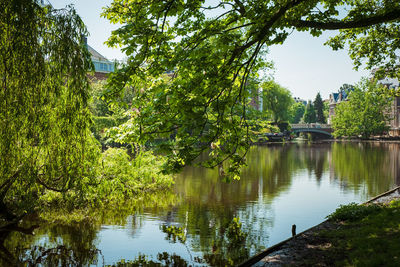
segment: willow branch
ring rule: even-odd
[[[46,184],[46,183],[39,178],[39,175],[36,180],[37,180],[38,183],[46,188],[46,189],[57,192],[66,192],[67,190],[66,188],[62,189],[59,189]]]

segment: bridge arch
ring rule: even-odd
[[[324,124],[315,123],[311,123],[309,124],[293,124],[292,127],[292,132],[295,133],[301,133],[301,132],[314,134],[323,135],[328,137],[332,137],[332,129],[330,125]]]
[[[332,137],[331,133],[327,131],[311,128],[299,128],[295,129],[292,129],[292,132],[295,133],[302,133],[300,132],[309,133],[315,133],[325,135],[329,137]]]

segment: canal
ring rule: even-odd
[[[116,209],[92,213],[95,219],[83,223],[45,224],[36,229],[34,235],[26,235],[18,231],[1,235],[0,257],[4,264],[16,261],[47,266],[67,265],[100,266],[126,263],[158,266],[159,265],[191,266],[206,265],[217,266],[237,264],[268,247],[277,243],[291,236],[291,225],[296,224],[298,233],[320,222],[340,205],[352,202],[363,202],[400,184],[400,145],[395,143],[370,143],[336,143],[272,145],[252,147],[247,156],[248,166],[244,169],[241,180],[224,183],[218,176],[218,171],[196,167],[188,167],[176,177],[174,192],[165,192],[127,204],[123,203]],[[24,222],[27,226],[35,220]]]

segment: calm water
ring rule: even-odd
[[[17,232],[0,235],[0,239],[4,244],[0,249],[0,257],[4,264],[19,261],[49,265],[110,265],[125,261],[144,264],[159,263],[178,266],[193,265],[212,265],[216,266],[236,264],[260,251],[289,237],[292,224],[297,224],[297,232],[302,231],[320,222],[340,205],[352,202],[363,202],[400,184],[399,144],[362,143],[334,144],[296,144],[253,147],[247,157],[248,166],[244,171],[242,179],[228,184],[220,181],[217,170],[188,167],[177,178],[174,192],[165,192],[147,199],[124,205],[114,210],[94,214],[97,222],[72,225],[43,225],[35,231],[35,235],[27,235]]]

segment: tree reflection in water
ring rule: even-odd
[[[240,222],[239,218],[233,218],[231,222],[225,225],[220,225],[219,229],[214,229],[209,237],[209,242],[210,246],[202,248],[203,256],[201,257],[192,257],[189,249],[186,244],[187,238],[187,229],[180,227],[163,225],[161,229],[166,235],[166,239],[174,243],[176,242],[180,242],[186,246],[191,257],[191,262],[206,264],[212,266],[233,266],[238,263],[243,261],[250,257],[249,250],[246,246],[247,233],[242,231],[242,225]]]
[[[1,266],[75,266],[97,264],[99,255],[101,255],[100,251],[95,246],[93,241],[96,236],[97,231],[89,225],[55,226],[47,227],[38,227],[37,225],[29,227],[24,227],[15,226],[11,228],[2,228],[1,234],[0,257]],[[43,236],[46,232],[47,238],[41,240],[37,238]]]
[[[0,262],[2,266],[16,266],[22,264],[22,263],[19,258],[15,255],[13,255],[5,245],[6,241],[13,232],[18,232],[26,236],[33,235],[33,231],[39,226],[35,225],[34,225],[30,227],[21,227],[15,222],[14,222],[4,225],[0,228]]]
[[[170,254],[166,252],[162,252],[164,253],[158,253],[157,258],[158,261],[149,260],[147,256],[141,254],[133,260],[121,260],[116,263],[112,265],[106,265],[106,267],[125,267],[148,266],[152,267],[165,266],[170,266],[183,267],[190,266],[186,260],[175,254]]]
[[[346,190],[353,190],[357,192],[362,188],[366,188],[369,197],[377,195],[390,189],[395,184],[399,185],[399,168],[400,164],[399,157],[399,145],[395,144],[374,142],[362,143],[354,144],[350,143],[340,144],[336,143],[332,145],[330,167],[333,171],[330,179],[339,181],[342,187]]]

